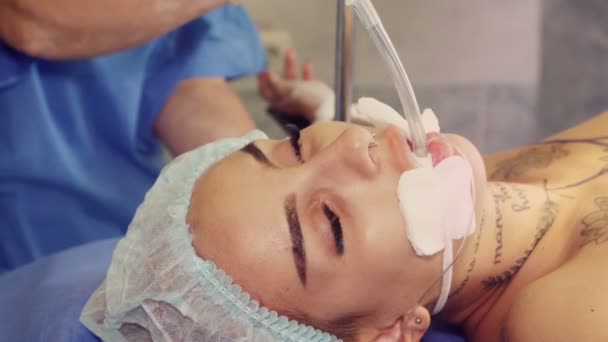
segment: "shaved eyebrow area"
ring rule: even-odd
[[[240,150],[252,156],[254,159],[268,167],[277,168],[277,166],[271,162],[261,150],[252,142],[247,145]]]
[[[296,208],[296,199],[295,194],[290,194],[285,201],[284,208],[289,228],[292,245],[292,251],[295,265],[298,275],[303,286],[306,286],[306,257],[302,232]]]

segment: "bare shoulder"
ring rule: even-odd
[[[572,171],[574,165],[578,165],[578,171],[583,164],[593,170],[597,163],[605,163],[608,157],[608,111],[577,126],[552,136],[537,144],[515,149],[505,152],[485,156],[484,159],[490,180],[501,181],[512,181],[526,183],[539,183],[545,180],[564,180],[561,178],[577,178],[579,174],[570,174],[564,170]]]
[[[604,341],[608,340],[608,284],[608,272],[605,271],[608,265],[608,248],[585,248],[571,260],[555,271],[527,286],[517,297],[505,321],[502,333],[502,341]]]
[[[608,110],[580,124],[546,138],[542,141],[549,141],[563,139],[583,139],[599,137],[608,137]],[[506,151],[484,156],[484,159],[490,162],[503,159],[518,153],[529,147],[525,146]]]

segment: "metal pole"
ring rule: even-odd
[[[349,113],[352,90],[353,41],[353,10],[351,6],[346,6],[344,0],[337,0],[338,4],[337,9],[336,48],[335,49],[335,92],[336,96],[335,107],[335,120],[347,122],[350,120]]]

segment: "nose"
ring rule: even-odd
[[[379,137],[380,148],[382,156],[383,165],[390,165],[393,170],[399,174],[417,167],[412,157],[412,152],[411,147],[402,130],[398,126],[388,125],[382,132]]]
[[[376,175],[377,169],[373,159],[372,153],[374,138],[373,134],[361,127],[354,126],[346,129],[332,142],[320,151],[314,156],[312,161],[324,175],[334,176],[344,180],[349,177],[371,178]]]

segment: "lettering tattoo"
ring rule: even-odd
[[[608,162],[608,136],[589,139],[567,139],[547,141],[537,145],[497,164],[496,170],[491,174],[490,179],[503,180],[511,180],[521,176],[533,169],[547,168],[556,161],[569,156],[571,152],[565,148],[570,144],[589,144],[602,148],[602,152],[599,157],[599,161]],[[544,180],[546,199],[541,208],[541,213],[532,242],[519,259],[512,265],[501,272],[482,281],[484,288],[489,291],[502,288],[509,284],[525,264],[549,229],[553,226],[558,212],[558,204],[550,199],[549,193],[561,195],[560,191],[577,187],[608,175],[608,163],[598,171],[583,179],[564,186],[549,188],[547,179]],[[524,188],[516,184],[510,186],[498,183],[494,189],[493,196],[496,212],[496,243],[494,259],[494,264],[499,265],[503,260],[504,242],[503,238],[504,220],[504,212],[510,209],[516,213],[531,210],[531,204]],[[608,243],[608,196],[596,198],[595,203],[598,209],[587,215],[581,220],[582,228],[580,232],[582,239],[581,247]]]
[[[515,196],[514,200],[517,201],[511,205],[512,210],[516,212],[522,212],[530,209],[530,202],[528,199],[526,194],[523,189],[522,189],[517,185],[512,185],[512,188]]]
[[[503,215],[503,206],[509,207],[515,212],[522,212],[530,209],[530,202],[524,190],[520,186],[513,184],[495,183],[493,197],[496,212],[495,217],[496,236],[495,237],[496,245],[495,249],[494,262],[495,265],[500,264],[502,259],[503,243],[503,230],[504,226]]]
[[[499,264],[501,261],[503,245],[502,236],[503,238],[503,215],[501,210],[500,197],[495,195],[494,197],[494,201],[496,213],[495,223],[496,229],[496,238],[495,236],[496,243],[494,259],[494,265]]]
[[[480,223],[479,230],[477,233],[474,246],[473,257],[468,266],[464,280],[460,283],[458,287],[450,294],[450,297],[456,296],[457,294],[461,293],[470,280],[470,275],[474,270],[476,265],[477,255],[479,250],[482,232],[484,228],[485,224],[485,212],[484,212]]]
[[[580,235],[582,239],[581,248],[590,245],[600,245],[608,242],[608,197],[597,197],[594,201],[598,209],[584,217],[581,221],[583,227],[580,232]]]
[[[558,212],[558,206],[556,202],[552,201],[549,197],[548,192],[545,193],[547,197],[541,208],[541,215],[536,227],[536,232],[528,249],[525,250],[523,256],[516,261],[513,265],[509,267],[500,274],[488,278],[482,281],[482,284],[486,290],[492,290],[499,289],[509,284],[521,269],[547,232],[552,227]]]

